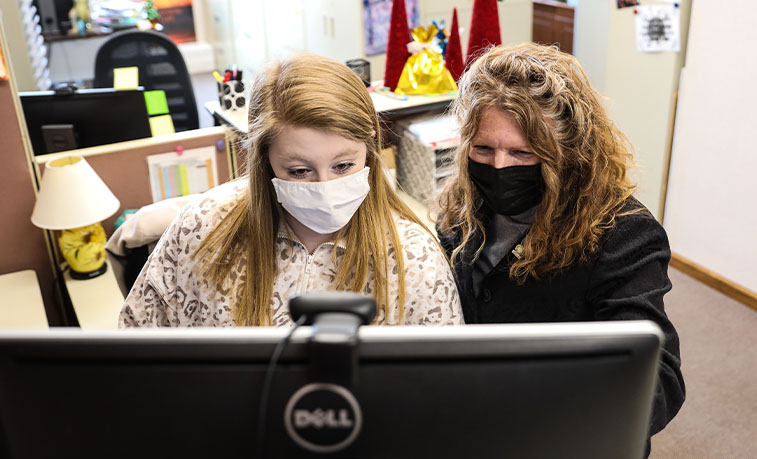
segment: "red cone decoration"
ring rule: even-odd
[[[468,43],[467,58],[465,68],[468,68],[479,56],[482,52],[481,50],[487,48],[492,45],[497,45],[501,44],[500,28],[498,14],[497,0],[475,0],[473,5],[471,25]]]
[[[406,11],[405,0],[393,0],[388,38],[384,79],[384,86],[389,87],[393,91],[395,90],[403,70],[405,63],[410,55],[407,49],[407,45],[411,40]]]
[[[457,12],[456,8],[453,8],[453,16],[446,51],[446,59],[445,64],[455,81],[457,81],[463,72],[464,66],[459,31]]]

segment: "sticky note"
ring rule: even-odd
[[[151,129],[153,137],[162,135],[175,133],[175,131],[171,116],[169,115],[163,115],[159,116],[156,116],[149,119]]]
[[[163,90],[155,90],[151,91],[145,91],[144,94],[148,116],[168,114],[169,110],[165,93]]]
[[[126,67],[122,68],[116,68],[113,70],[114,78],[114,88],[119,90],[130,89],[134,89],[139,86],[138,67]]]

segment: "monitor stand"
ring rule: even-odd
[[[46,153],[52,153],[62,151],[73,150],[78,148],[73,124],[51,124],[51,125],[42,125],[42,135],[45,143]]]

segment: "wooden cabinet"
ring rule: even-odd
[[[565,3],[549,0],[533,0],[533,19],[532,40],[537,43],[550,45],[555,44],[559,45],[560,50],[569,53],[573,53],[574,13],[574,7]]]

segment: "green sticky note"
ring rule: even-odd
[[[136,89],[139,85],[138,67],[126,67],[122,68],[116,68],[113,70],[114,80],[114,88],[119,90],[128,89]]]
[[[159,116],[156,116],[149,119],[151,129],[153,137],[162,135],[175,133],[175,131],[171,116],[169,115],[163,115]]]
[[[148,116],[168,114],[169,110],[165,93],[163,90],[154,90],[152,91],[145,91],[144,94]]]

